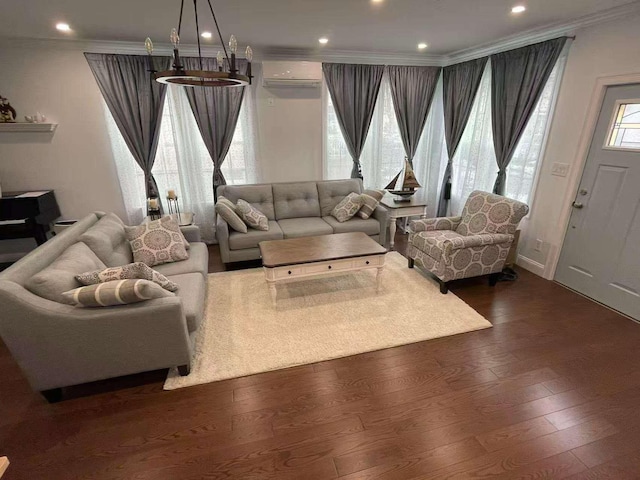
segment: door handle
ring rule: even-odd
[[[579,209],[583,208],[585,206],[581,203],[577,202],[574,201],[572,205],[574,208]]]

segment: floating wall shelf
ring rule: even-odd
[[[18,122],[16,123],[0,123],[0,133],[12,133],[35,132],[54,132],[59,124],[53,123],[38,123]]]

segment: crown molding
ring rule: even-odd
[[[571,21],[552,24],[520,33],[470,48],[458,50],[443,57],[443,65],[449,65],[459,63],[501,52],[522,47],[561,36],[574,34],[580,29],[632,15],[640,14],[640,2],[634,2],[580,17]]]
[[[627,4],[580,17],[571,21],[547,25],[470,48],[460,50],[444,55],[416,53],[372,52],[367,51],[293,48],[258,48],[254,50],[254,58],[256,62],[267,60],[277,60],[387,64],[445,66],[466,61],[517,48],[565,35],[571,35],[580,29],[621,18],[640,14],[640,1],[636,1]],[[61,50],[79,51],[96,53],[147,54],[142,42],[107,41],[49,38],[30,38],[0,37],[3,47],[54,48]],[[154,44],[154,55],[172,55],[172,45],[166,44]],[[197,45],[180,45],[181,55],[190,56],[198,55]],[[203,55],[214,57],[222,47],[208,44],[202,47]]]

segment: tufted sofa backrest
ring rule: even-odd
[[[235,204],[239,199],[243,199],[262,212],[270,220],[276,220],[275,214],[273,197],[272,184],[256,184],[252,185],[223,185],[218,187],[217,192],[218,196],[224,196],[230,200]]]
[[[293,182],[291,183],[275,183],[272,185],[276,220],[291,218],[314,217],[320,217],[320,208],[317,185],[317,182]]]

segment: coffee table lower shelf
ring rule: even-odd
[[[353,272],[368,269],[377,269],[376,280],[376,292],[380,292],[382,274],[385,262],[385,253],[325,261],[304,263],[294,265],[271,267],[263,267],[265,272],[265,276],[270,290],[273,306],[277,306],[277,284],[295,281],[306,278],[319,276],[328,274]]]

